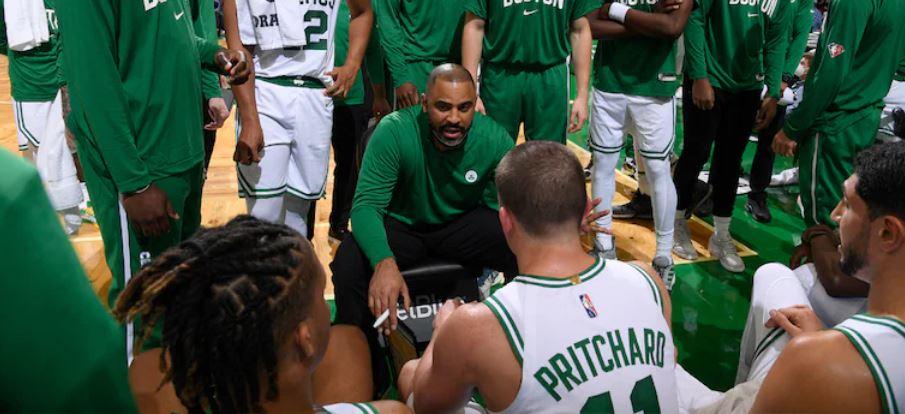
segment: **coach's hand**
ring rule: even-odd
[[[123,196],[122,204],[128,218],[133,226],[140,234],[150,237],[158,237],[170,232],[170,219],[179,219],[179,215],[175,211],[165,192],[152,183],[147,189],[141,192]]]
[[[400,295],[403,297],[403,305],[406,310],[410,308],[411,303],[407,286],[397,265],[394,258],[390,257],[379,262],[375,268],[373,276],[370,282],[368,303],[373,315],[377,318],[385,311],[389,309],[389,318],[378,330],[387,335],[397,328],[397,305]]]
[[[242,84],[247,81],[252,72],[251,58],[246,50],[228,49],[220,49],[215,56],[215,60],[216,64],[220,69],[222,73],[228,76],[229,84]]]
[[[711,84],[708,78],[694,79],[692,95],[694,105],[700,109],[705,110],[709,110],[713,108],[715,101],[715,95]]]
[[[587,97],[583,97],[579,96],[574,100],[571,111],[570,120],[570,125],[568,129],[568,133],[574,133],[580,131],[588,117],[588,112]]]
[[[325,93],[327,96],[334,97],[345,98],[353,85],[357,76],[359,68],[349,65],[335,67],[332,71],[330,71],[325,74],[332,77],[333,83],[326,88]]]
[[[792,157],[795,153],[797,149],[797,143],[789,138],[785,133],[784,130],[780,130],[774,137],[772,145],[772,149],[774,153],[784,156],[788,157]]]
[[[397,105],[397,109],[403,109],[420,103],[419,93],[415,85],[410,82],[406,82],[395,89],[395,93]]]
[[[755,131],[760,131],[768,127],[772,122],[776,113],[778,100],[772,97],[765,97],[762,101],[756,117]]]
[[[771,328],[780,327],[788,333],[793,338],[803,333],[817,332],[824,329],[823,324],[810,307],[802,305],[797,305],[792,307],[769,311],[771,319],[766,322],[765,326]]]
[[[258,124],[254,125],[242,124],[241,131],[238,138],[233,158],[235,162],[245,165],[250,165],[261,160],[261,153],[264,147],[264,141],[262,127]]]

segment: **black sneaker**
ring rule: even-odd
[[[613,218],[622,219],[637,219],[652,220],[652,202],[650,196],[643,194],[639,191],[635,191],[630,201],[625,204],[613,206],[612,211]]]
[[[336,244],[336,245],[340,244],[349,232],[346,228],[339,228],[331,226],[328,232],[328,241],[331,245]]]
[[[697,180],[692,194],[691,208],[686,211],[685,218],[690,219],[693,214],[701,218],[706,217],[711,215],[713,210],[712,193],[713,187],[709,184],[701,180]]]
[[[757,193],[751,192],[748,197],[748,200],[745,207],[746,211],[757,221],[763,223],[768,223],[772,220],[772,216],[766,202],[766,193]]]

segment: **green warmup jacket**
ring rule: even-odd
[[[67,123],[79,139],[79,150],[92,152],[106,164],[107,171],[120,193],[129,193],[142,189],[157,179],[186,171],[203,160],[200,63],[212,65],[219,45],[195,36],[190,14],[183,1],[56,0],[60,29],[65,35],[63,62],[71,96],[72,110]]]
[[[386,56],[387,65],[395,87],[415,80],[408,72],[408,62],[425,61],[437,63],[461,61],[461,34],[464,13],[461,0],[446,1],[430,0],[372,0],[380,36],[380,40]]]
[[[695,7],[690,16],[684,33],[686,53],[685,58],[685,74],[694,80],[708,78],[714,87],[733,92],[758,90],[767,84],[769,96],[780,98],[781,78],[789,43],[788,35],[791,18],[789,0],[695,0]]]
[[[642,36],[619,39],[603,39],[598,41],[594,61],[594,87],[602,92],[654,97],[673,97],[681,84],[681,63],[677,58],[678,40]],[[619,1],[633,9],[645,12],[655,12],[655,2],[628,0]]]
[[[571,52],[571,44],[570,35],[572,22],[586,15],[601,6],[600,0],[561,0],[525,2],[518,2],[495,0],[465,0],[465,10],[486,21],[482,57],[483,62],[511,66],[520,66],[530,68],[545,68],[564,63]]]
[[[790,13],[795,12],[791,19],[790,34],[790,41],[786,57],[786,61],[782,75],[785,76],[793,76],[806,49],[808,39],[813,21],[813,0],[792,0]]]
[[[393,255],[388,243],[383,219],[388,216],[416,229],[423,229],[444,224],[482,205],[498,209],[494,174],[497,164],[514,145],[514,141],[501,126],[488,117],[476,112],[464,146],[448,152],[441,152],[435,147],[427,116],[419,105],[390,113],[381,121],[371,138],[365,153],[351,212],[353,235],[372,266]]]
[[[188,0],[187,6],[191,11],[192,19],[192,23],[195,35],[212,43],[218,43],[219,39],[213,0]],[[208,100],[212,98],[222,97],[222,93],[219,80],[219,75],[216,71],[203,69],[201,74],[202,78],[202,94],[204,99]]]
[[[50,40],[36,48],[27,51],[21,52],[8,49],[4,11],[4,1],[0,0],[0,53],[8,56],[9,73],[12,98],[18,102],[46,102],[54,100],[63,82],[59,67],[59,59],[61,42],[54,5],[54,0],[44,0],[44,6],[46,11],[50,35]]]
[[[905,52],[905,2],[898,0],[830,0],[826,27],[821,36],[804,88],[805,94],[799,105],[786,120],[784,130],[791,139],[800,140],[817,131],[833,133],[883,108],[883,99],[887,94]]]
[[[39,413],[136,413],[129,387],[123,333],[96,296],[50,204],[37,171],[19,157],[0,148],[0,219],[4,234],[0,239],[0,262],[4,263],[0,277],[0,332],[0,366],[4,367],[0,380],[0,412]]]

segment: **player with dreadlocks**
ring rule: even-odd
[[[163,323],[162,347],[159,360],[163,377],[161,385],[171,381],[179,400],[191,413],[279,412],[387,413],[408,412],[402,404],[388,401],[360,404],[337,404],[321,407],[314,402],[337,402],[339,395],[327,396],[312,384],[315,369],[324,361],[316,376],[318,382],[328,381],[340,371],[328,370],[329,360],[343,361],[345,367],[365,350],[352,354],[327,347],[331,334],[329,310],[323,296],[326,280],[324,271],[307,240],[286,226],[267,223],[249,216],[241,216],[220,227],[202,230],[196,236],[165,252],[130,282],[115,306],[114,314],[122,321],[140,318],[143,322],[138,338],[147,338],[157,324]],[[360,380],[346,371],[342,382],[353,383]],[[342,346],[352,342],[343,338],[334,338],[333,344]],[[370,374],[362,375],[361,381],[370,382]],[[367,347],[362,336],[358,343]]]

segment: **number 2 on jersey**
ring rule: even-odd
[[[328,17],[327,13],[321,10],[310,10],[305,13],[304,18],[305,23],[311,23],[312,21],[317,20],[317,24],[310,25],[305,28],[306,44],[303,48],[305,50],[317,50],[326,51],[328,44],[326,34],[328,30]]]
[[[655,385],[651,376],[647,377],[636,382],[632,390],[630,397],[633,413],[641,412],[647,414],[660,413],[660,409]],[[581,410],[582,414],[614,413],[615,411],[610,392],[606,392],[589,398]]]

